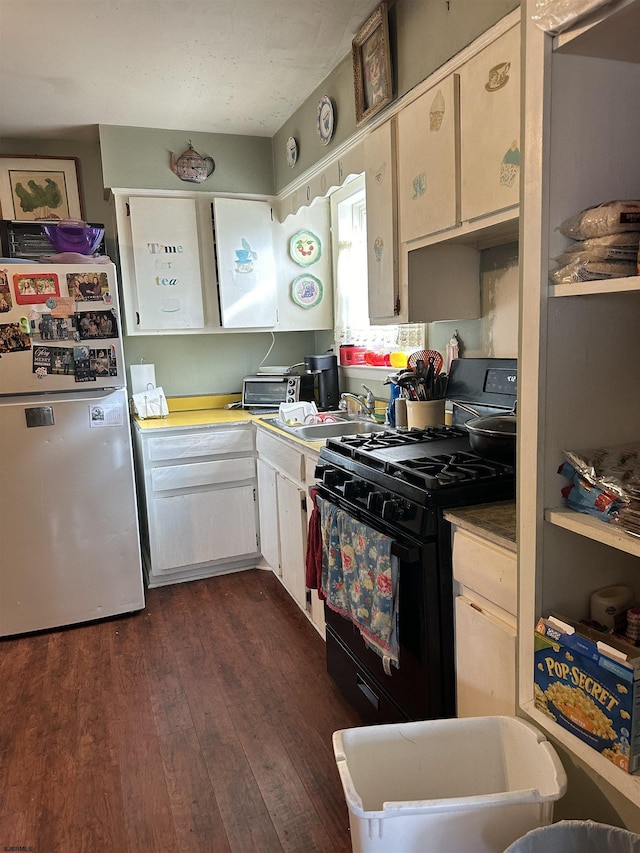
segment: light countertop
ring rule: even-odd
[[[444,514],[446,519],[453,525],[469,531],[509,550],[516,552],[516,505],[514,501],[502,501],[487,504],[477,505],[446,510]]]
[[[207,395],[188,397],[167,398],[169,413],[167,417],[140,419],[137,415],[133,417],[134,426],[142,432],[164,430],[195,428],[205,426],[219,426],[255,423],[278,434],[282,438],[316,451],[325,445],[325,441],[306,441],[284,432],[271,424],[266,419],[272,417],[274,413],[261,415],[253,414],[241,408],[225,408],[228,404],[240,401],[240,394],[234,395]]]

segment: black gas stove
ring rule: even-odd
[[[455,688],[451,530],[443,514],[444,509],[515,498],[515,472],[512,466],[482,458],[471,449],[463,418],[456,425],[330,438],[320,452],[316,472],[318,492],[325,502],[392,541],[392,552],[399,560],[399,608],[400,667],[390,671],[347,619],[326,605],[328,670],[342,691],[367,722],[376,723],[455,716]],[[451,368],[452,396],[487,412],[512,410],[516,389],[516,363],[507,359],[462,359]]]
[[[320,453],[315,475],[332,494],[352,503],[370,515],[390,524],[395,528],[427,536],[434,525],[433,513],[436,509],[512,498],[515,493],[515,472],[511,466],[483,459],[471,450],[467,431],[461,426],[440,426],[406,431],[393,430],[370,435],[346,436],[340,439],[330,439]]]

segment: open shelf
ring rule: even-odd
[[[640,537],[630,533],[614,524],[606,522],[584,513],[580,513],[566,507],[548,508],[545,513],[545,520],[552,524],[634,556],[640,557]]]
[[[580,296],[598,294],[609,294],[619,292],[625,292],[640,291],[640,276],[629,276],[629,277],[582,282],[568,284],[552,285],[549,286],[549,297],[561,297]]]
[[[556,36],[553,43],[554,50],[577,55],[607,58],[629,62],[640,62],[640,42],[637,35],[640,30],[640,4],[635,0],[615,0],[585,18],[575,26]]]
[[[640,776],[628,774],[598,753],[596,750],[584,743],[577,737],[541,712],[535,706],[533,700],[521,704],[522,709],[533,722],[553,739],[565,747],[577,758],[595,771],[604,780],[634,803],[640,802]]]

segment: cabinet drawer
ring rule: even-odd
[[[151,484],[153,492],[159,492],[178,489],[204,486],[253,479],[255,478],[255,464],[253,458],[234,459],[204,462],[193,464],[158,467],[151,470]]]
[[[253,434],[251,429],[245,429],[223,430],[214,429],[205,431],[171,436],[160,436],[149,438],[147,444],[150,461],[161,461],[171,459],[186,459],[221,454],[227,454],[253,451]]]
[[[517,563],[516,554],[466,531],[458,529],[453,536],[453,575],[455,580],[513,615],[517,615]]]
[[[257,432],[256,445],[259,456],[277,470],[286,475],[295,482],[304,484],[306,480],[305,454],[302,449],[298,449],[261,429]]]

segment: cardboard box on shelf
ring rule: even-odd
[[[640,649],[608,635],[604,638],[596,632],[565,618],[556,616],[538,621],[535,633],[534,656],[534,691],[536,707],[626,772],[633,773],[640,770]]]

